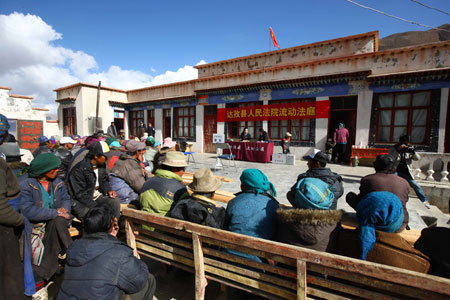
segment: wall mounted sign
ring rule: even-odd
[[[266,105],[244,107],[228,108],[218,108],[218,122],[252,121],[271,120],[307,119],[329,118],[330,101],[313,101],[309,102],[287,103],[282,104]]]

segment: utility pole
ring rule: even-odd
[[[98,119],[99,111],[100,94],[101,90],[101,81],[99,81],[97,95],[96,111],[95,124],[95,132],[93,133],[97,133],[99,129]]]

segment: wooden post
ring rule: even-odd
[[[127,245],[133,249],[133,253],[136,258],[140,259],[140,257],[137,251],[136,243],[134,233],[133,228],[128,218],[125,218],[125,223],[126,237]]]
[[[307,299],[306,284],[307,286],[306,266],[306,262],[299,259],[297,259],[297,299],[302,300],[303,300]]]
[[[205,290],[207,285],[207,281],[205,277],[205,273],[203,251],[201,242],[199,236],[193,232],[192,236],[193,246],[194,257],[195,273],[195,300],[203,300],[205,296]]]
[[[99,81],[97,95],[96,111],[95,126],[95,132],[93,133],[97,133],[99,129],[98,119],[99,111],[100,94],[101,90],[101,81]]]

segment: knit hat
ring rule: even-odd
[[[28,169],[28,172],[29,176],[35,178],[40,176],[48,172],[49,171],[59,167],[61,165],[61,161],[60,160],[55,154],[51,153],[42,153],[32,160]]]
[[[332,204],[334,199],[334,195],[333,190],[328,184],[321,180],[317,178],[312,178],[308,177],[302,179],[297,183],[295,193],[295,207],[302,209],[313,209],[326,210],[330,208]]]
[[[108,138],[107,137],[105,141],[108,145],[112,145],[110,144],[115,141],[115,138],[113,137],[109,137]]]
[[[275,197],[276,197],[276,191],[272,183],[268,179],[264,173],[257,169],[247,169],[242,172],[240,178],[241,184],[250,190],[256,191],[257,194],[267,192]]]
[[[186,162],[186,160],[185,156],[182,152],[174,151],[170,151],[166,153],[166,154],[164,162],[162,164],[167,166],[176,167],[184,167],[188,166]]]
[[[173,140],[169,137],[168,137],[164,139],[163,146],[164,147],[172,148],[175,147],[176,143],[177,142],[171,141]]]
[[[126,145],[125,147],[128,152],[134,152],[145,149],[145,143],[139,142],[134,140],[130,140]]]
[[[110,151],[109,147],[105,142],[101,141],[98,141],[91,143],[88,148],[90,153],[94,155],[100,156],[105,154],[105,153]]]
[[[5,135],[8,130],[9,130],[10,126],[8,122],[8,119],[2,114],[0,114],[0,136],[1,136]]]
[[[396,195],[390,192],[383,191],[379,192],[372,192],[365,196],[358,204],[356,208],[358,220],[360,224],[360,235],[361,257],[362,260],[366,260],[368,252],[371,251],[376,241],[376,230],[392,233],[399,229],[403,223],[404,217],[402,202]]]
[[[221,182],[219,179],[215,178],[213,174],[209,168],[201,168],[194,173],[193,182],[189,184],[189,187],[192,191],[200,193],[210,193],[215,191],[221,186]]]
[[[150,136],[145,140],[145,142],[147,146],[153,146],[155,145],[155,141],[154,137]]]

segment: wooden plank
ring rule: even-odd
[[[247,286],[267,292],[271,294],[286,298],[287,299],[295,299],[295,294],[285,289],[277,287],[273,285],[266,283],[261,282],[244,276],[214,267],[209,265],[205,265],[205,271],[229,280],[231,280]]]
[[[176,248],[171,245],[167,245],[163,243],[153,240],[145,238],[141,236],[136,237],[136,239],[140,242],[147,244],[165,251],[173,253],[190,259],[194,259],[193,253],[179,248]]]
[[[307,292],[306,290],[307,286],[306,277],[306,262],[303,261],[299,259],[297,261],[297,299],[302,300],[306,300],[307,296]]]
[[[225,242],[260,251],[270,253],[274,256],[293,259],[300,259],[310,263],[319,263],[325,266],[356,274],[365,275],[369,277],[396,283],[442,294],[450,296],[450,280],[406,270],[360,260],[298,247],[242,235],[179,220],[154,215],[136,210],[124,209],[123,214],[126,216],[152,222],[164,226],[198,234],[203,237]]]
[[[143,228],[136,228],[138,232],[143,234],[145,236],[149,236],[155,239],[164,241],[168,243],[177,245],[185,248],[192,249],[192,243],[174,238],[175,237],[168,236],[156,231],[153,231],[147,230]]]
[[[194,261],[185,257],[159,249],[155,247],[138,242],[136,242],[136,244],[138,248],[146,251],[160,256],[183,264],[192,267],[194,267]]]
[[[207,283],[205,276],[205,269],[204,260],[201,242],[199,237],[197,234],[193,234],[192,239],[194,255],[195,275],[195,296],[196,300],[203,300],[205,295],[205,291]]]
[[[229,271],[250,277],[256,280],[259,280],[278,285],[287,289],[296,290],[296,286],[295,282],[286,280],[275,276],[268,275],[259,270],[251,270],[238,266],[205,257],[204,260],[205,264],[220,268]]]
[[[329,292],[324,291],[319,289],[313,288],[308,287],[308,295],[316,296],[320,298],[320,299],[335,300],[351,300],[355,298],[350,298],[339,295],[333,294]]]
[[[127,245],[133,249],[133,254],[136,258],[140,259],[139,254],[138,255],[136,244],[135,237],[132,225],[131,224],[128,219],[125,219],[125,223],[126,237]]]

